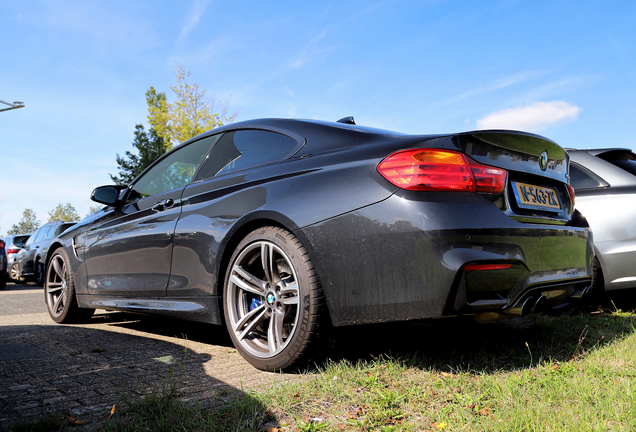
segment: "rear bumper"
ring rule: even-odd
[[[532,311],[532,304],[539,302],[535,309],[558,306],[578,296],[591,284],[593,245],[591,232],[586,228],[522,223],[511,219],[489,201],[476,194],[403,193],[371,206],[302,229],[321,279],[333,325],[345,325],[407,320],[489,312],[516,314],[520,307],[522,312]],[[476,264],[509,264],[509,268],[492,270],[486,269],[473,270]]]

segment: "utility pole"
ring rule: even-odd
[[[17,101],[12,103],[3,101],[4,100],[0,100],[0,103],[4,104],[9,106],[9,108],[2,108],[1,107],[0,112],[19,108],[23,108],[25,106],[24,102],[19,102]]]

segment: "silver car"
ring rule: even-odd
[[[611,149],[575,150],[567,149],[570,156],[570,182],[575,191],[575,207],[587,220],[593,232],[596,257],[594,264],[596,274],[593,291],[598,299],[602,292],[627,288],[636,288],[636,155],[630,149],[612,148]]]
[[[19,252],[23,249],[26,243],[30,236],[30,234],[16,234],[12,235],[8,235],[3,239],[7,245],[5,246],[7,257],[7,265],[8,277],[13,280],[18,280],[17,267],[15,261]]]

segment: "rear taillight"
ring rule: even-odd
[[[7,249],[6,252],[8,254],[15,254],[19,252],[21,250],[19,249]]]
[[[575,192],[571,185],[568,182],[567,187],[568,191],[570,195],[572,201],[572,205],[574,208],[575,204]]]
[[[512,264],[477,264],[473,265],[467,265],[463,268],[467,271],[471,271],[492,270],[501,270],[510,269],[512,266]]]
[[[1,240],[0,241],[0,249],[4,249],[5,247],[5,242]]]
[[[462,153],[454,151],[435,149],[414,149],[410,150],[399,151],[388,156],[378,165],[378,172],[389,181],[402,189],[424,191],[461,191],[499,194],[503,191],[506,183],[507,171],[502,169],[480,164]]]

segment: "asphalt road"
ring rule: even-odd
[[[300,375],[261,372],[245,362],[232,346],[225,329],[217,326],[114,312],[98,311],[88,324],[76,325],[60,325],[53,322],[47,313],[42,289],[32,284],[10,284],[0,292],[0,431],[8,430],[17,422],[52,412],[69,414],[73,417],[87,421],[86,426],[97,425],[106,420],[113,406],[120,403],[118,393],[123,390],[135,392],[161,382],[162,377],[183,373],[179,381],[179,387],[184,400],[197,401],[204,407],[222,403],[240,392],[248,392],[278,382],[299,379]]]

